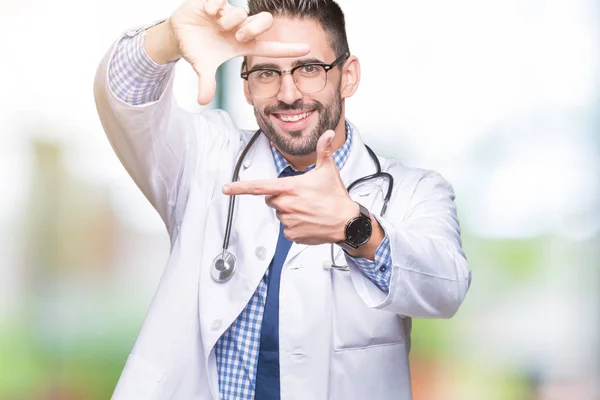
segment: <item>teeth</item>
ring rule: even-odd
[[[288,116],[280,115],[280,119],[285,122],[295,122],[305,118],[309,116],[310,114],[310,112],[305,112],[305,113],[292,116]]]

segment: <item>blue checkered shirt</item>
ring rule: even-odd
[[[220,395],[223,400],[252,400],[254,396],[260,339],[260,330],[267,292],[268,272],[263,278],[250,301],[238,317],[216,343],[215,347]],[[159,65],[148,57],[143,48],[145,29],[135,36],[122,38],[109,65],[109,85],[114,94],[120,99],[132,105],[139,105],[158,100],[173,68],[174,63]],[[383,291],[388,293],[391,277],[391,256],[389,240],[387,233],[375,253],[375,261],[347,256],[347,261],[358,266],[362,273]],[[354,132],[347,122],[347,140],[333,155],[336,164],[341,171],[347,160],[350,152]],[[271,146],[274,162],[279,175],[289,164],[283,156],[275,147]]]

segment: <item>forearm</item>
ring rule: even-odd
[[[145,50],[144,45],[147,33],[146,26],[128,32],[121,38],[110,58],[108,77],[109,87],[117,98],[130,105],[137,106],[157,101],[164,92],[175,64],[171,63],[162,65],[157,63],[149,57]]]
[[[377,308],[412,317],[437,317],[448,318],[455,314],[462,302],[470,284],[471,275],[466,258],[461,246],[460,231],[453,202],[454,194],[450,185],[437,174],[428,173],[421,176],[405,176],[405,186],[397,189],[396,193],[412,193],[407,210],[393,206],[389,208],[386,217],[379,220],[389,242],[389,263],[384,267],[389,278],[388,291],[382,290],[381,284],[368,273],[372,268],[366,269],[358,263],[350,268],[352,279],[358,292],[368,306]],[[419,180],[413,185],[412,180]]]
[[[471,277],[465,255],[455,237],[443,237],[424,231],[409,224],[397,224],[387,222],[386,229],[390,236],[392,267],[392,273],[389,296],[379,304],[379,308],[416,318],[450,318],[457,312],[469,288]]]
[[[169,20],[166,20],[150,28],[146,31],[146,35],[144,43],[144,49],[147,55],[157,64],[162,65],[176,61],[182,57],[177,42],[173,36],[171,25]]]

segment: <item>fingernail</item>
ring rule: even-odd
[[[238,41],[242,41],[242,42],[246,40],[246,35],[243,31],[239,31],[236,33],[236,37]]]
[[[222,190],[224,194],[229,194],[231,190],[229,186],[228,185],[224,185],[226,186],[223,186]]]

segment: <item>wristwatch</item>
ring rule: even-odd
[[[349,220],[346,225],[345,230],[345,239],[343,242],[339,242],[338,245],[347,251],[353,250],[367,243],[371,237],[372,233],[372,226],[370,214],[367,208],[359,203],[357,203],[359,207],[359,215]]]

